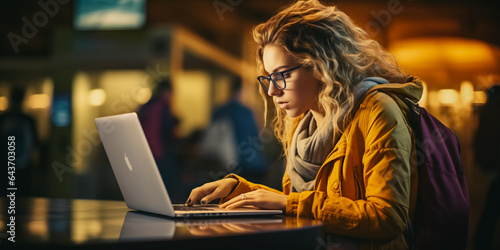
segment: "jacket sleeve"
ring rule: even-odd
[[[235,174],[230,174],[224,177],[225,178],[233,178],[239,181],[237,185],[231,193],[227,196],[221,199],[220,202],[221,204],[232,199],[233,198],[244,193],[245,193],[259,189],[263,189],[278,193],[283,194],[283,192],[277,190],[266,186],[265,185],[257,184],[251,182],[247,180],[242,177]]]
[[[361,111],[359,119],[359,128],[363,134],[364,140],[364,152],[362,156],[363,178],[365,193],[365,199],[354,200],[344,197],[328,197],[326,191],[309,191],[298,193],[292,193],[288,196],[287,213],[303,217],[310,217],[322,220],[325,224],[325,230],[330,233],[345,235],[369,239],[389,240],[398,237],[405,229],[409,210],[410,182],[410,173],[411,135],[405,122],[401,111],[392,98],[378,98],[370,107]],[[356,167],[343,165],[343,167]]]

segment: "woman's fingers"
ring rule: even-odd
[[[283,194],[277,193],[261,189],[242,194],[233,198],[220,206],[222,208],[231,209],[246,206],[251,206],[262,209],[279,209],[283,210],[286,208],[286,204],[288,196]]]
[[[210,193],[201,198],[200,203],[204,205],[209,203],[213,200],[219,198],[220,191],[220,187],[218,186]]]
[[[226,207],[228,209],[232,209],[242,207],[249,205],[250,205],[251,202],[249,201],[243,200],[239,200],[241,201],[237,201],[231,204]]]
[[[185,204],[188,205],[192,205],[199,201],[202,204],[207,204],[213,200],[219,198],[227,196],[236,185],[237,185],[238,181],[232,178],[228,178],[208,183],[205,184],[192,190],[190,195]]]
[[[196,188],[191,191],[190,195],[185,204],[189,206],[192,205],[193,205],[199,201],[204,197],[207,195],[212,193],[217,187],[217,185],[212,182],[211,183],[207,183],[201,186]]]
[[[249,194],[253,192],[250,192],[237,196],[226,202],[220,205],[221,208],[227,208],[229,209],[234,208],[241,207],[247,204],[249,198],[247,197],[251,196],[251,194]]]

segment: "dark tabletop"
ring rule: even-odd
[[[40,247],[54,249],[83,248],[87,249],[104,246],[109,249],[166,248],[173,249],[316,249],[321,242],[322,224],[318,221],[280,215],[276,216],[226,217],[186,219],[176,219],[135,211],[127,208],[125,202],[118,201],[68,199],[28,198],[16,198],[14,204],[6,197],[2,197],[0,215],[0,248]],[[15,216],[13,228],[11,216]]]

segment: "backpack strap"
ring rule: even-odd
[[[410,218],[408,218],[406,227],[404,233],[404,235],[408,244],[409,250],[414,250],[416,249],[416,245],[415,234],[412,222]]]
[[[418,103],[414,102],[408,98],[406,96],[403,100],[409,109],[407,120],[415,135],[415,138],[419,138],[420,131],[419,124],[419,120],[421,112],[421,108]],[[416,246],[415,231],[411,220],[408,216],[406,227],[404,233],[408,246],[410,250],[415,250]]]
[[[414,102],[407,97],[405,97],[404,100],[403,100],[408,107],[410,111],[408,114],[408,120],[409,124],[414,131],[416,134],[419,128],[419,120],[421,112],[421,108],[418,103]]]

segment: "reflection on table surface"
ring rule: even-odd
[[[187,219],[178,219],[130,210],[123,201],[75,200],[36,198],[17,198],[16,203],[16,244],[29,244],[74,245],[107,243],[116,244],[133,242],[166,241],[190,241],[194,240],[227,237],[285,233],[290,233],[294,231],[308,230],[318,236],[321,230],[321,223],[313,220],[282,216],[223,217]],[[1,244],[6,243],[7,224],[10,216],[7,212],[9,205],[5,198],[1,198],[0,224]]]
[[[246,233],[259,233],[269,231],[286,229],[286,217],[280,216],[237,217],[193,219],[175,219],[134,211],[128,211],[120,233],[120,240],[161,239],[177,239],[192,238],[204,236],[227,236]]]

